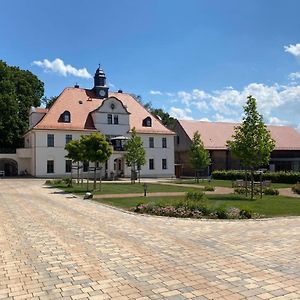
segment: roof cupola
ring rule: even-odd
[[[100,63],[99,66],[96,71],[94,77],[94,90],[96,94],[97,97],[101,99],[109,97],[108,96],[108,89],[109,89],[106,85],[106,77],[104,72],[102,68],[101,70]]]

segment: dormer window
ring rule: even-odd
[[[150,117],[145,118],[142,122],[142,126],[145,127],[152,127],[152,121]]]
[[[69,111],[65,111],[62,116],[62,118],[63,122],[68,123],[72,122],[71,121],[71,116]]]

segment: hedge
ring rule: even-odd
[[[262,179],[265,180],[269,180],[274,183],[285,183],[294,184],[298,182],[300,182],[300,172],[287,172],[281,171],[279,172],[267,172],[262,174]],[[230,180],[245,179],[245,171],[241,170],[218,170],[212,172],[212,178],[215,179],[226,180]],[[260,180],[260,175],[259,173],[255,173],[254,178],[255,182]],[[248,176],[250,176],[250,173],[248,173]]]

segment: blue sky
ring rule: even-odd
[[[122,89],[127,92],[141,95],[144,101],[151,101],[154,106],[163,108],[175,117],[214,121],[240,121],[242,114],[242,107],[248,94],[253,94],[257,99],[259,109],[267,123],[293,126],[300,130],[300,1],[296,0],[242,0],[194,0],[181,1],[171,0],[115,0],[105,1],[63,0],[41,1],[33,0],[21,1],[0,1],[0,58],[10,65],[15,65],[33,72],[45,83],[45,92],[47,96],[57,95],[67,86],[73,86],[76,82],[82,87],[91,88],[93,83],[91,77],[100,62],[106,73],[111,90]]]

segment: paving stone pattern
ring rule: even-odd
[[[64,194],[55,189],[44,187],[41,180],[13,180],[1,179],[0,184],[0,299],[162,299],[229,299],[300,299],[300,218],[283,218],[255,221],[238,221],[192,220],[136,215]]]

